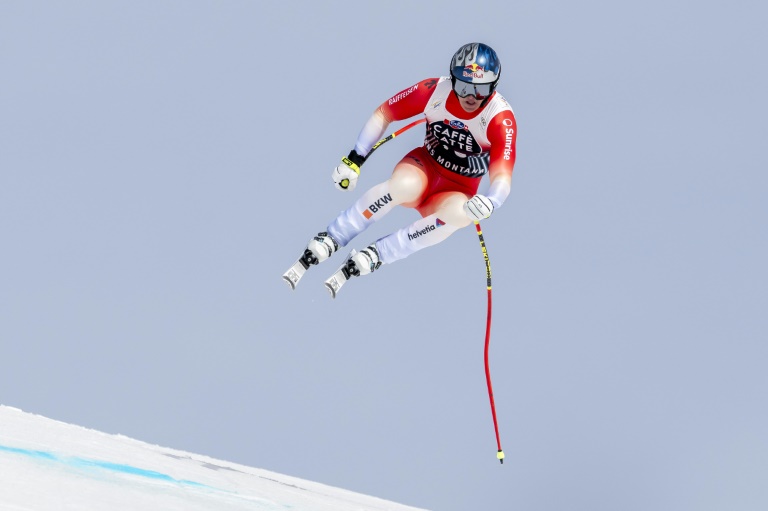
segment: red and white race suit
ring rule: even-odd
[[[410,225],[377,241],[376,246],[382,262],[390,263],[403,258],[418,250],[438,243],[469,222],[467,218],[458,219],[443,209],[445,195],[458,192],[467,200],[477,193],[482,176],[489,174],[490,184],[487,195],[496,209],[501,206],[509,194],[512,173],[515,161],[517,128],[514,114],[509,104],[498,92],[494,92],[481,108],[471,113],[465,111],[453,91],[450,77],[426,79],[396,94],[381,104],[360,132],[354,150],[364,157],[382,136],[391,122],[400,121],[419,115],[426,116],[426,134],[423,146],[413,149],[400,161],[419,167],[427,177],[427,185],[416,201],[403,201],[393,194],[387,181],[371,188],[352,207],[341,213],[326,229],[342,247],[398,204],[419,210],[422,218]]]

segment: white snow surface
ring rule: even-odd
[[[412,511],[416,508],[301,479],[149,444],[120,435],[113,435],[68,424],[0,405],[0,508],[4,511],[104,510],[117,511],[142,510],[226,511],[257,510]]]

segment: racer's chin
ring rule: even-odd
[[[482,102],[472,95],[470,95],[463,98],[459,98],[460,103],[463,109],[468,112],[473,112],[479,108]]]

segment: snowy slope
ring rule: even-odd
[[[393,511],[417,510],[415,508],[296,478],[152,445],[118,435],[112,435],[67,424],[0,405],[0,508],[4,511],[103,510],[118,511],[138,510],[229,511],[251,510],[352,511],[382,510]]]

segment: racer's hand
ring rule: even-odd
[[[337,189],[344,191],[353,191],[359,176],[360,170],[359,166],[347,158],[346,157],[342,159],[342,163],[335,168],[332,174],[332,178]]]
[[[489,198],[481,194],[477,194],[464,204],[464,210],[468,218],[473,221],[479,221],[490,217],[494,208],[493,204]]]

